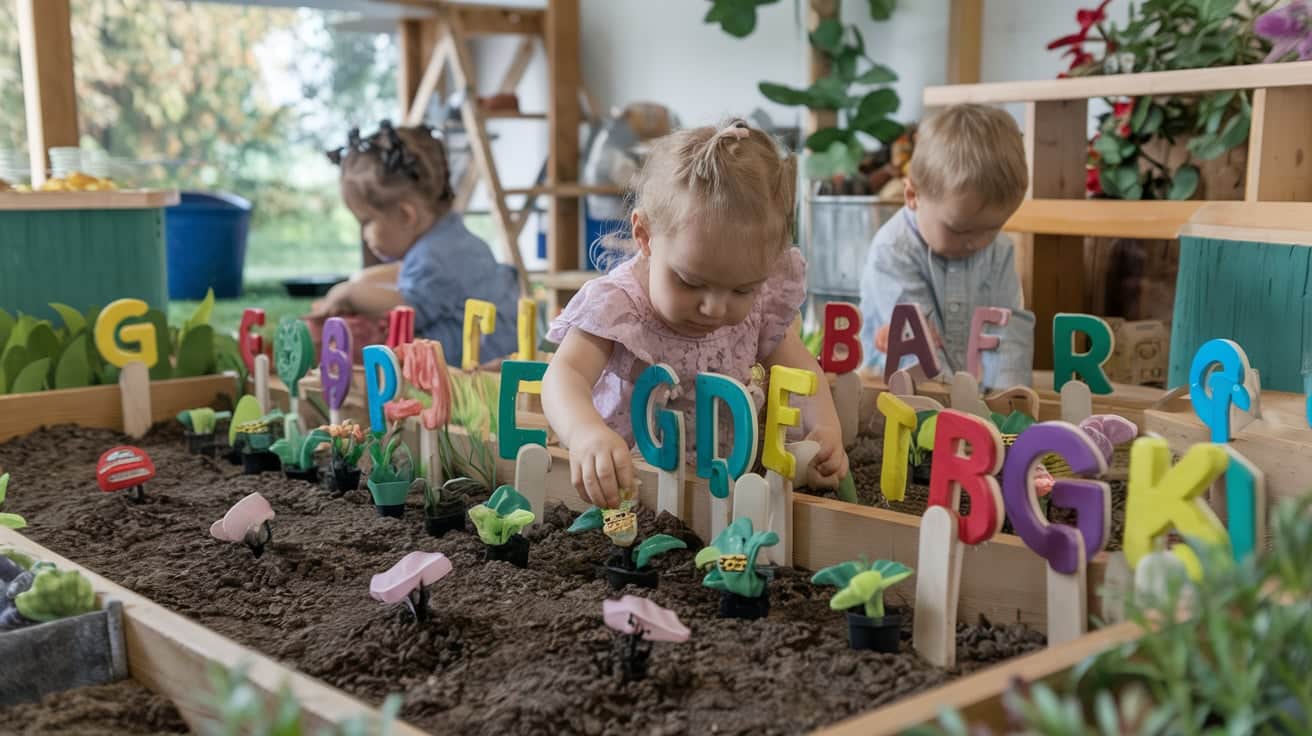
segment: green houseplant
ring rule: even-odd
[[[830,600],[831,609],[847,611],[849,644],[852,649],[896,653],[899,648],[902,614],[886,612],[883,594],[886,589],[910,577],[913,573],[912,569],[900,563],[887,560],[878,560],[872,563],[860,560],[842,563],[822,569],[812,577],[811,582],[818,585],[831,585],[839,589]],[[859,606],[862,613],[851,610]]]
[[[751,519],[744,517],[736,519],[715,538],[710,546],[702,549],[693,560],[698,569],[710,568],[703,580],[704,586],[721,592],[719,615],[724,618],[741,618],[752,619],[765,617],[769,613],[768,578],[757,569],[757,556],[762,547],[773,546],[779,542],[779,536],[773,531],[755,532]]]
[[[529,543],[519,532],[535,521],[536,517],[531,509],[531,502],[510,485],[503,485],[497,489],[486,503],[470,507],[468,514],[485,546],[485,559],[506,561],[518,567],[526,568],[529,554]]]
[[[659,577],[657,571],[645,569],[654,556],[676,549],[685,549],[688,545],[684,541],[667,534],[655,534],[637,544],[638,526],[634,501],[625,499],[618,509],[601,509],[593,506],[580,515],[568,529],[570,533],[601,529],[614,546],[606,565],[606,575],[610,587],[615,590],[621,589],[627,584],[649,588],[658,588]]]

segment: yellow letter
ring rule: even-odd
[[[883,453],[885,460],[882,465],[880,480],[881,493],[887,499],[893,501],[902,501],[905,497],[908,464],[911,436],[916,426],[917,419],[915,410],[890,392],[886,391],[879,394],[877,400],[877,408],[885,418]]]
[[[496,307],[490,302],[474,299],[466,300],[463,330],[463,351],[461,364],[464,371],[474,371],[479,365],[479,356],[481,337],[493,333],[495,329]]]
[[[97,349],[107,362],[120,368],[131,362],[138,361],[144,363],[148,368],[154,366],[159,358],[156,345],[156,330],[154,324],[148,323],[125,326],[120,329],[122,322],[128,318],[144,316],[148,311],[148,306],[143,300],[126,298],[113,301],[101,311],[94,326],[94,336]],[[120,348],[118,342],[120,337],[125,344],[139,344],[139,350],[131,351]]]
[[[1166,440],[1141,436],[1132,446],[1123,548],[1131,568],[1136,567],[1142,558],[1157,549],[1157,539],[1173,528],[1182,535],[1210,544],[1229,544],[1228,534],[1211,509],[1201,497],[1227,468],[1228,455],[1221,446],[1213,444],[1194,444],[1175,467],[1170,465],[1170,450]],[[1201,565],[1193,550],[1184,545],[1176,545],[1172,550],[1184,563],[1191,579],[1201,578]]]
[[[536,347],[537,343],[536,334],[536,318],[537,304],[533,299],[523,298],[519,300],[518,311],[518,360],[531,361],[536,360]]]
[[[790,394],[809,396],[814,394],[817,388],[817,377],[812,371],[776,365],[771,370],[767,406],[766,432],[762,459],[765,467],[791,480],[795,474],[796,459],[785,449],[784,442],[787,427],[799,425],[801,418],[799,410],[790,406],[787,400]]]

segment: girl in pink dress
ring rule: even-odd
[[[666,363],[679,375],[680,392],[668,405],[683,412],[690,449],[695,437],[695,377],[713,371],[749,384],[754,365],[784,365],[823,373],[793,327],[805,295],[805,261],[791,245],[795,202],[796,158],[782,153],[773,138],[738,119],[719,130],[709,127],[678,131],[657,141],[632,185],[636,196],[631,216],[633,257],[600,278],[587,283],[552,324],[547,339],[560,344],[545,375],[542,399],[548,421],[569,449],[572,483],[584,499],[606,509],[618,506],[620,488],[633,489],[630,401],[636,378],[651,364]],[[837,415],[823,379],[820,392],[802,404],[804,429],[822,446],[816,460],[819,473],[832,486],[849,471]]]

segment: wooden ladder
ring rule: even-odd
[[[401,31],[402,59],[401,85],[406,125],[421,125],[433,96],[450,73],[456,93],[463,93],[460,107],[461,121],[470,143],[473,164],[466,169],[456,187],[455,209],[464,211],[480,179],[487,187],[493,220],[508,259],[517,269],[522,294],[530,294],[528,275],[517,242],[540,196],[548,198],[548,272],[545,279],[549,294],[548,315],[553,314],[566,303],[582,279],[559,277],[579,270],[580,198],[590,194],[623,194],[622,186],[586,186],[579,183],[580,155],[579,132],[586,105],[590,118],[597,110],[582,84],[579,53],[579,0],[549,0],[547,8],[528,8],[455,3],[438,0],[388,0],[394,3],[431,8],[435,14],[431,22],[403,21]],[[515,93],[531,61],[538,41],[543,43],[547,58],[549,94],[545,113],[484,110],[479,103],[475,74],[468,41],[473,36],[506,34],[521,36],[497,92]],[[507,118],[546,120],[549,130],[548,157],[540,183],[527,187],[505,187],[498,172],[486,121]],[[428,46],[432,47],[417,85],[418,63]],[[507,201],[509,197],[524,197],[523,203],[515,209]]]

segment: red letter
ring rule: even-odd
[[[959,539],[964,543],[973,545],[989,540],[1000,531],[1003,522],[1001,493],[996,475],[1001,469],[1004,456],[1001,436],[993,424],[977,417],[946,409],[937,415],[928,505],[946,507],[954,516],[958,514],[960,492],[964,487],[970,499],[970,513],[958,520]]]
[[[820,363],[824,372],[839,374],[855,371],[861,365],[863,354],[858,337],[861,326],[861,315],[856,306],[845,302],[830,302],[825,305],[824,312],[823,339]],[[845,357],[839,359],[837,350],[840,346],[845,348]]]
[[[898,367],[902,358],[908,355],[914,355],[918,360],[926,376],[933,380],[941,372],[937,359],[937,354],[930,337],[930,331],[919,305],[912,303],[895,304],[891,317],[884,376],[886,383]]]
[[[397,306],[390,311],[388,317],[388,331],[385,345],[394,350],[401,345],[410,343],[414,341],[414,309],[407,306]]]
[[[254,373],[254,364],[255,356],[263,352],[262,336],[250,333],[252,327],[265,325],[266,310],[255,308],[245,308],[239,328],[239,350],[248,372]]]

